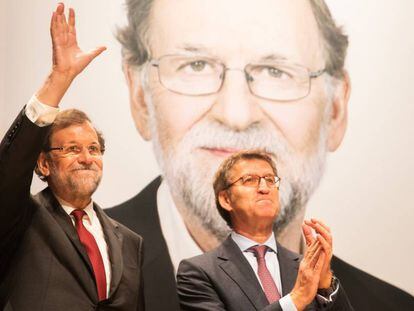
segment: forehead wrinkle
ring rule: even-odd
[[[205,45],[199,44],[193,44],[185,43],[177,49],[180,50],[190,53],[199,54],[216,57],[217,58],[218,56],[207,47]],[[275,52],[273,53],[267,54],[261,57],[258,57],[256,61],[260,62],[269,61],[287,61],[288,59],[286,56],[280,53]]]
[[[187,54],[201,55],[206,56],[213,58],[218,58],[218,55],[205,45],[199,44],[183,43],[183,44],[179,46],[176,48],[177,52],[183,52]]]
[[[274,25],[267,22],[259,23],[256,27],[253,22],[257,21],[248,14],[256,13],[256,9],[250,8],[246,5],[250,5],[250,1],[240,1],[241,13],[239,14],[234,9],[233,1],[200,1],[188,2],[191,3],[195,3],[198,5],[186,8],[187,1],[157,0],[153,4],[150,17],[150,26],[151,30],[161,30],[161,35],[168,39],[170,30],[177,28],[185,35],[194,33],[188,23],[194,23],[196,29],[204,30],[210,28],[201,22],[207,22],[211,24],[215,22],[222,22],[226,25],[222,30],[228,30],[226,34],[233,32],[231,39],[227,41],[232,49],[233,50],[228,52],[236,58],[235,54],[239,54],[235,50],[234,43],[231,47],[231,42],[240,42],[243,46],[242,50],[246,48],[246,42],[251,39],[254,43],[258,43],[258,38],[254,34],[251,38],[245,35],[247,34],[239,31],[239,25],[250,25],[247,30],[242,27],[240,28],[248,34],[254,30],[260,31],[258,32],[262,34],[265,26],[267,30],[277,27],[276,28],[282,36],[275,39],[274,37],[265,39],[261,45],[269,47],[273,39],[274,40],[283,41],[288,32],[285,31],[285,27],[278,24]],[[286,8],[288,14],[294,14],[290,20],[296,20],[297,18],[301,20],[300,25],[305,24],[306,30],[300,29],[296,29],[297,23],[294,29],[301,32],[293,34],[291,37],[298,36],[299,41],[310,40],[310,42],[315,41],[315,44],[320,48],[320,36],[313,12],[307,0],[300,1],[292,1],[290,6],[283,5],[282,9]],[[268,18],[261,18],[265,21],[271,19],[268,14],[269,10],[274,10],[276,14],[279,8],[278,1],[263,1],[268,7],[267,11],[263,6],[258,7],[258,12],[263,14]],[[289,58],[294,62],[313,69],[312,65],[308,63],[308,59],[317,60],[320,55],[316,55],[313,57],[305,57],[305,59],[300,59],[302,55],[295,55],[298,53],[293,53]],[[206,18],[205,15],[210,16],[216,14],[204,14],[210,10],[210,4],[212,5],[219,6],[222,14],[217,14],[217,18]],[[175,14],[171,14],[171,9],[175,7],[179,16],[185,16],[177,21],[169,18]],[[217,33],[214,34],[210,33],[206,30],[206,42],[216,42],[211,38],[218,38]],[[215,52],[207,50],[207,54],[215,54],[222,55],[225,47],[224,45],[219,46]],[[258,54],[254,56],[250,53],[250,57],[243,59],[247,63],[256,62]],[[166,20],[170,23],[167,26],[162,23],[157,23],[158,19],[165,16],[169,17]],[[190,48],[190,52],[204,52],[204,50],[199,48],[196,43],[191,45],[197,49]],[[158,33],[157,38],[161,40],[159,43],[153,36],[151,42],[158,45],[163,42]],[[250,49],[253,54],[259,50],[253,45],[249,46],[247,45],[248,50]],[[311,39],[307,30],[313,30],[315,28],[316,37],[312,34]],[[152,49],[155,47],[152,43],[151,52],[157,52]],[[222,59],[223,63],[229,61],[229,59]],[[284,51],[284,45],[281,43],[281,50]],[[163,51],[163,55],[169,53],[168,51]],[[315,66],[315,70],[318,70],[320,66]],[[305,44],[303,48],[307,49],[307,44]],[[266,53],[273,53],[272,49]],[[305,6],[302,11],[302,2]],[[185,40],[185,36],[180,38]],[[242,35],[235,37],[236,34]],[[172,24],[173,22],[177,22],[177,24]],[[237,60],[231,60],[233,61],[237,63]],[[170,7],[172,3],[174,7]],[[301,7],[301,11],[297,9]],[[155,57],[159,57],[158,53]],[[232,66],[236,64],[228,64]],[[281,22],[286,21],[286,18]],[[278,60],[283,58],[277,58]]]

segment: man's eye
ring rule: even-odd
[[[205,73],[209,69],[211,70],[214,66],[214,65],[205,60],[195,60],[186,62],[179,66],[178,71],[181,71],[185,73]]]
[[[254,183],[255,179],[255,177],[253,176],[245,176],[243,179],[243,183],[247,184]]]
[[[190,63],[191,69],[195,71],[202,71],[206,66],[206,62],[204,61],[197,61]]]
[[[269,76],[271,77],[280,79],[281,78],[289,78],[289,75],[285,72],[275,67],[267,67],[266,69]]]
[[[69,146],[64,149],[66,153],[78,153],[80,152],[80,148],[77,146],[75,145],[71,145],[73,146]]]
[[[100,148],[98,146],[92,145],[93,146],[89,146],[88,149],[91,154],[95,154],[100,152]]]

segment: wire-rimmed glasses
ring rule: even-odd
[[[225,78],[226,72],[231,70],[240,71],[244,73],[249,88],[252,94],[261,98],[278,101],[291,101],[300,99],[305,97],[310,93],[311,85],[311,80],[320,76],[325,72],[325,68],[312,73],[308,68],[282,60],[272,60],[246,65],[243,69],[226,67],[226,65],[216,59],[202,56],[180,55],[165,55],[157,59],[149,62],[152,66],[157,67],[159,80],[164,87],[173,92],[180,94],[194,96],[200,96],[213,94],[219,92],[223,84]]]

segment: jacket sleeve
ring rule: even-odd
[[[177,273],[177,289],[180,302],[181,310],[189,311],[194,310],[211,310],[224,311],[226,310],[225,306],[217,294],[204,271],[189,261],[184,259],[180,264]]]
[[[345,291],[341,285],[339,280],[339,282],[338,286],[339,286],[338,292],[333,299],[332,303],[331,303],[327,305],[326,306],[319,303],[318,303],[320,311],[321,310],[325,310],[346,311],[352,311],[354,310],[349,300]]]
[[[34,210],[34,206],[31,201],[30,188],[33,176],[33,171],[43,143],[44,138],[51,127],[40,127],[33,123],[27,118],[23,109],[17,117],[1,142],[0,147],[0,282],[3,277],[11,258],[16,250],[18,242],[28,225]]]

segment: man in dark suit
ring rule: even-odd
[[[145,140],[152,140],[156,157],[162,172],[162,178],[158,178],[132,199],[108,211],[110,215],[143,236],[146,241],[144,271],[146,304],[152,310],[178,308],[174,287],[174,272],[181,260],[210,250],[220,244],[228,234],[228,228],[216,211],[211,182],[214,173],[224,158],[239,150],[259,148],[267,151],[278,158],[280,175],[284,182],[281,187],[281,211],[276,224],[278,240],[289,249],[299,253],[304,252],[300,226],[303,220],[307,203],[317,186],[323,173],[326,155],[339,147],[344,136],[347,124],[347,105],[350,91],[348,74],[344,66],[348,43],[347,37],[333,19],[324,1],[309,0],[295,1],[184,0],[180,1],[155,1],[128,0],[127,5],[128,25],[120,30],[118,37],[123,45],[124,69],[130,92],[131,111],[138,130]],[[412,308],[414,299],[406,293],[361,271],[334,257],[332,262],[351,300],[357,309],[363,310],[368,308],[391,309],[396,305],[403,309]]]
[[[102,47],[87,53],[81,51],[76,42],[75,19],[74,11],[70,8],[68,22],[64,14],[64,4],[59,4],[52,17],[51,32],[53,47],[53,69],[45,83],[22,110],[2,141],[0,148],[0,309],[9,311],[104,310],[144,310],[142,280],[143,242],[142,238],[107,216],[91,197],[99,184],[102,174],[102,156],[105,148],[103,137],[92,125],[85,113],[75,109],[59,112],[58,106],[61,99],[75,77],[98,55],[106,48]],[[48,185],[47,189],[31,197],[30,188],[34,170]]]
[[[279,190],[280,181],[275,164],[268,154],[257,151],[247,151],[234,154],[223,162],[216,174],[214,188],[218,211],[232,230],[231,234],[218,248],[199,256],[184,260],[180,264],[177,275],[177,286],[182,310],[299,310],[310,309],[353,310],[345,293],[332,273],[330,263],[332,256],[332,236],[328,227],[318,220],[306,221],[303,228],[308,247],[301,262],[298,254],[293,253],[282,247],[276,241],[272,226],[280,211]],[[313,229],[318,235],[313,238]]]

